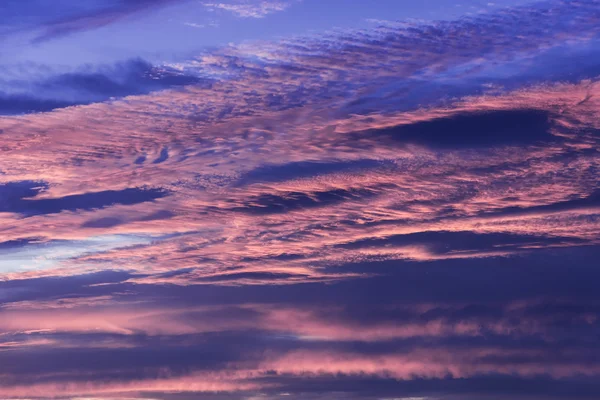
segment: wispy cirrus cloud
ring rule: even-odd
[[[2,31],[8,34],[29,31],[36,32],[33,42],[39,43],[70,34],[96,29],[110,24],[135,14],[144,12],[178,2],[183,0],[112,0],[106,1],[88,0],[49,5],[44,0],[33,0],[26,3],[9,1],[0,6],[0,14],[3,21]]]
[[[262,18],[270,14],[283,11],[290,7],[294,1],[246,0],[244,1],[213,3],[204,3],[204,6],[211,10],[220,10],[231,13],[239,17],[246,18]]]

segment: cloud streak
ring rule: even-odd
[[[136,14],[144,12],[150,9],[156,9],[182,0],[111,0],[104,2],[100,2],[93,0],[86,0],[74,3],[70,2],[57,6],[50,7],[44,1],[34,0],[27,4],[11,1],[4,4],[1,9],[6,33],[12,34],[24,31],[32,31],[37,32],[33,42],[39,43],[65,36],[102,27]]]
[[[288,1],[249,1],[226,3],[204,3],[204,6],[211,10],[220,10],[232,13],[238,17],[245,18],[263,18],[268,15],[274,13],[284,11],[292,5],[292,2]]]

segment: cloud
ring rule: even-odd
[[[467,253],[472,251],[491,252],[497,251],[502,253],[508,250],[526,249],[541,246],[585,244],[585,241],[577,238],[545,237],[541,236],[519,235],[504,233],[496,233],[478,234],[474,232],[464,232],[422,231],[422,232],[379,238],[373,238],[338,245],[338,247],[354,249],[361,248],[379,248],[397,246],[401,248],[405,246],[424,246],[433,254]]]
[[[286,1],[265,1],[261,0],[257,1],[252,0],[248,1],[241,1],[230,3],[204,3],[204,6],[212,10],[222,10],[228,12],[230,12],[239,17],[246,18],[262,18],[272,13],[284,11],[292,5],[292,2]]]
[[[58,5],[49,6],[42,0],[33,0],[26,4],[12,1],[4,4],[0,7],[5,32],[12,33],[27,31],[37,32],[34,42],[42,42],[75,33],[99,28],[139,13],[146,12],[150,9],[156,9],[181,0],[113,0],[105,2],[99,2],[94,0],[74,1],[65,2]]]
[[[600,190],[596,189],[593,192],[586,196],[581,197],[549,204],[527,207],[511,207],[492,212],[490,216],[495,215],[500,216],[507,215],[505,216],[532,215],[548,213],[550,214],[555,213],[591,209],[597,209],[600,205]]]
[[[539,380],[572,382],[573,387],[585,387],[584,377],[594,378],[599,373],[592,358],[598,351],[595,341],[597,304],[552,299],[499,304],[493,301],[479,304],[388,303],[384,309],[378,301],[347,306],[339,305],[339,297],[333,296],[326,302],[316,300],[309,306],[252,304],[193,306],[189,297],[179,297],[180,306],[168,303],[174,296],[145,298],[136,293],[124,293],[116,296],[73,297],[50,301],[19,302],[3,306],[3,330],[13,332],[0,338],[11,350],[1,355],[6,362],[0,368],[6,381],[1,393],[34,396],[43,388],[53,394],[64,395],[60,388],[69,387],[73,395],[136,393],[153,388],[158,391],[205,392],[222,391],[243,394],[256,389],[269,393],[273,390],[303,393],[300,383],[306,388],[316,384],[321,392],[346,392],[350,395],[362,392],[353,386],[342,388],[347,379],[369,379],[374,384],[411,385],[413,395],[427,396],[432,385],[442,385],[450,395],[464,392],[451,386],[463,382],[468,386],[482,379],[518,379],[536,386]],[[494,386],[482,385],[480,395],[498,394]],[[216,380],[237,384],[224,387],[209,385]],[[302,292],[308,300],[315,289],[306,287]],[[181,380],[203,382],[197,386],[184,385]],[[18,358],[20,367],[17,376],[13,366]],[[98,380],[90,385],[90,373]],[[315,294],[329,292],[320,287]]]
[[[347,171],[357,171],[375,168],[380,166],[384,167],[384,163],[376,160],[368,159],[363,160],[349,161],[323,161],[313,162],[309,161],[299,162],[292,162],[284,164],[269,165],[261,166],[251,171],[244,173],[240,178],[237,184],[246,185],[255,183],[274,182],[283,182],[296,179],[301,179]]]
[[[593,399],[598,392],[598,238],[600,215],[598,196],[600,87],[588,67],[569,64],[570,52],[597,55],[598,1],[541,3],[454,21],[386,27],[206,50],[196,58],[158,71],[142,62],[112,68],[53,74],[35,81],[38,99],[71,99],[81,106],[0,118],[0,250],[4,264],[0,284],[0,398],[88,397],[211,398],[278,398],[282,392],[301,399],[415,397],[457,399],[505,397],[544,400],[570,393]],[[155,86],[141,73],[159,77]]]
[[[335,190],[323,192],[303,193],[294,192],[286,193],[280,196],[265,194],[253,199],[249,199],[247,204],[241,207],[233,208],[233,210],[252,214],[266,214],[287,212],[302,209],[322,207],[342,202],[346,200],[374,196],[375,192],[367,188],[356,190]]]
[[[550,116],[545,111],[537,110],[516,110],[482,112],[470,114],[458,114],[445,118],[438,118],[369,132],[365,135],[388,138],[395,142],[407,144],[415,144],[444,149],[462,147],[486,147],[502,145],[531,144],[540,141],[551,141],[555,139],[550,132]]]
[[[34,182],[22,181],[24,182],[10,182],[0,186],[0,192],[4,194],[0,208],[0,212],[18,213],[27,216],[59,213],[66,210],[72,211],[97,209],[117,204],[123,204],[130,205],[155,200],[167,196],[169,192],[159,189],[130,188],[119,191],[106,191],[78,194],[55,198],[36,199],[36,197],[46,184]]]
[[[15,115],[36,112],[46,112],[60,108],[97,102],[134,95],[145,94],[155,91],[195,84],[206,84],[207,82],[197,77],[186,75],[172,69],[158,67],[140,59],[136,59],[110,66],[100,66],[83,68],[79,70],[70,72],[43,72],[43,68],[39,68],[42,73],[35,77],[25,82],[25,78],[21,77],[0,81],[0,115]]]

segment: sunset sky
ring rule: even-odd
[[[419,0],[0,0],[0,400],[600,400],[600,79],[600,0]]]

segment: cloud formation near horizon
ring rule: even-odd
[[[393,26],[222,47],[185,62],[153,66],[138,61],[101,73],[73,73],[34,82],[38,101],[59,102],[74,87],[73,103],[0,119],[0,253],[0,398],[202,399],[278,398],[321,399],[423,398],[428,399],[594,399],[600,392],[597,336],[600,299],[597,292],[600,221],[599,146],[600,1],[545,2],[447,22]],[[148,71],[163,71],[155,80],[146,79]]]

